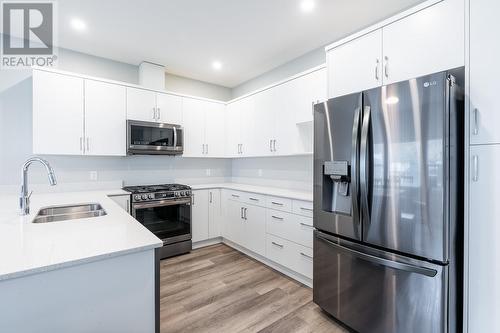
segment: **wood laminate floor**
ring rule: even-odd
[[[333,321],[312,302],[312,290],[253,259],[225,245],[220,244],[193,251],[189,254],[161,261],[161,285],[160,289],[161,333],[186,332],[220,333],[231,332],[275,332],[279,333],[304,332],[324,332],[339,333],[348,332]]]

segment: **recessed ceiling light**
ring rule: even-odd
[[[78,31],[82,31],[86,30],[87,26],[85,22],[82,20],[78,18],[74,18],[71,20],[71,24],[72,28]]]
[[[212,67],[214,70],[218,70],[222,69],[222,65],[223,66],[221,62],[219,61],[215,61],[212,63]]]
[[[300,4],[300,7],[302,11],[307,13],[312,12],[315,8],[316,5],[314,0],[302,0]]]

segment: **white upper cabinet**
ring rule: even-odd
[[[272,144],[273,152],[274,155],[291,155],[297,153],[296,146],[298,133],[296,119],[296,115],[297,101],[292,97],[296,94],[301,94],[296,88],[296,80],[292,80],[276,87],[276,98],[282,103],[273,112],[275,116],[274,123],[274,140]],[[310,101],[307,106],[308,109],[312,108],[312,101]]]
[[[255,124],[256,124],[256,120],[254,112],[255,108],[255,99],[254,95],[248,97],[241,100],[240,108],[239,112],[240,118],[240,156],[257,156],[257,151],[255,139],[258,135],[258,129]]]
[[[205,113],[204,102],[200,100],[189,98],[183,98],[184,135],[184,156],[189,157],[203,157],[205,154]]]
[[[241,139],[240,132],[240,108],[239,106],[241,102],[237,101],[227,105],[226,110],[226,134],[225,151],[227,157],[239,157]]]
[[[156,93],[152,91],[142,89],[127,87],[127,119],[137,120],[140,121],[155,122],[157,121],[156,100]]]
[[[453,68],[464,66],[465,62],[464,53],[465,42],[464,27],[465,21],[464,0],[445,0],[386,26],[383,28],[384,84],[397,82]]]
[[[382,30],[379,29],[332,49],[327,52],[328,84],[328,97],[331,98],[340,96],[373,88],[382,85]]]
[[[83,154],[84,122],[84,105],[83,101],[84,97],[84,80],[80,78],[43,71],[33,70],[33,153],[38,154],[50,154],[73,155]]]
[[[208,157],[225,157],[225,121],[226,123],[225,114],[225,105],[220,103],[206,102],[205,123],[205,155]]]
[[[126,156],[126,88],[123,86],[90,80],[85,80],[85,155],[91,155],[114,156]]]
[[[485,0],[475,0],[470,2],[470,121],[470,144],[483,144],[500,143],[500,132],[497,127],[500,122],[500,113],[498,109],[498,94],[497,89],[498,85],[496,72],[498,59],[500,59],[500,43],[498,43],[498,32],[500,27],[497,16],[500,9],[500,2]]]
[[[174,95],[162,93],[156,93],[157,121],[164,123],[174,124],[179,125],[183,125],[182,114],[182,97]]]
[[[291,81],[293,95],[287,97],[287,101],[291,101],[294,106],[295,120],[297,124],[309,122],[313,122],[313,104],[319,101],[324,101],[327,97],[327,72],[325,67]]]
[[[263,91],[255,95],[255,103],[254,112],[256,132],[259,134],[254,137],[255,142],[254,143],[257,151],[257,155],[262,156],[267,156],[274,155],[274,151],[273,146],[275,138],[275,133],[276,113],[284,107],[284,100],[281,100],[276,88],[272,88]]]

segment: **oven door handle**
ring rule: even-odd
[[[168,206],[178,205],[187,204],[191,204],[191,200],[189,197],[188,199],[172,200],[163,200],[144,203],[134,203],[133,206],[134,209],[139,209],[150,208]]]

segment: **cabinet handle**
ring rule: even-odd
[[[202,154],[205,154],[205,146],[206,145],[202,144]]]
[[[478,167],[479,169],[478,161],[478,157],[479,156],[475,155],[473,157],[473,173],[472,180],[475,182],[477,182],[479,178],[479,176],[478,171],[479,173]]]
[[[80,151],[84,152],[83,151],[83,137],[80,137]]]
[[[478,121],[478,108],[475,108],[473,112],[474,112],[474,124],[473,135],[477,135],[479,134]]]
[[[209,152],[209,144],[206,144],[206,154],[210,153]]]
[[[284,219],[284,218],[272,215],[272,218],[278,220],[283,221]]]
[[[274,140],[269,140],[269,148],[271,152],[273,151],[272,146],[272,141]]]
[[[302,252],[299,253],[304,257],[311,259],[313,259],[313,257]]]
[[[308,211],[312,212],[314,210],[310,208],[300,207],[301,210]]]
[[[388,65],[389,59],[386,55],[384,58],[385,59],[384,74],[386,78],[389,78],[389,72]]]
[[[90,150],[90,141],[89,137],[86,138],[87,152],[91,151]]]
[[[285,205],[283,203],[273,202],[271,202],[273,205],[281,206]]]
[[[130,213],[129,209],[130,205],[128,198],[126,201],[126,209],[127,213]]]
[[[160,120],[161,118],[161,112],[160,108],[157,108],[157,119]]]
[[[241,196],[233,194],[232,193],[232,197],[238,198]]]
[[[156,120],[156,109],[154,106],[152,109],[152,119],[155,120]]]
[[[310,229],[315,228],[313,226],[305,223],[300,223],[300,225],[308,228],[312,228]]]
[[[276,243],[277,242],[272,241],[272,244],[281,248],[285,247],[284,246],[284,245]]]
[[[244,208],[244,219],[247,220],[247,208]]]
[[[243,212],[244,208],[242,207],[241,206],[240,215],[241,219],[244,219],[244,213]]]
[[[249,200],[254,201],[259,201],[259,199],[250,197]]]
[[[209,192],[209,202],[212,203],[212,192]]]
[[[196,194],[192,193],[192,201],[191,203],[194,207],[195,203],[195,195]]]
[[[375,77],[376,81],[379,81],[379,67],[380,61],[377,57],[376,61],[375,72]]]
[[[276,140],[273,140],[273,151],[276,152]]]
[[[240,144],[241,148],[241,154],[243,154],[243,144]]]

